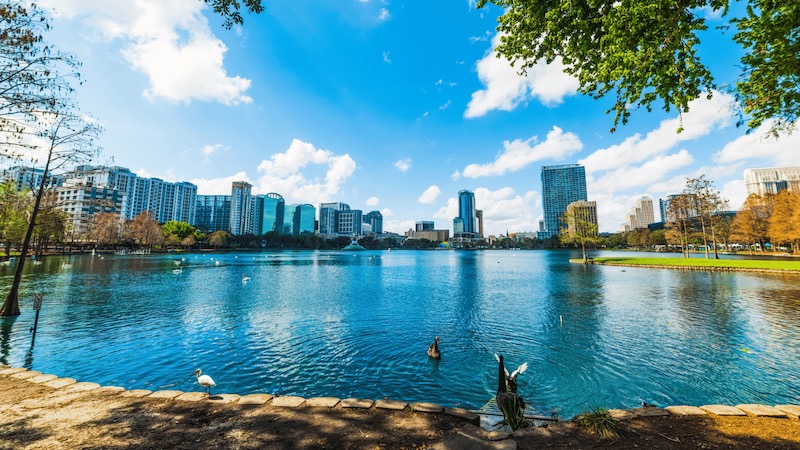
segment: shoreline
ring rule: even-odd
[[[201,392],[127,390],[0,365],[0,406],[5,411],[0,417],[0,448],[40,449],[63,448],[196,448],[200,445],[210,448],[384,448],[470,449],[597,448],[644,448],[663,449],[716,448],[753,449],[796,448],[800,443],[800,405],[771,406],[750,404],[731,406],[720,405],[659,407],[648,406],[626,410],[609,410],[621,433],[615,438],[600,438],[573,419],[525,427],[514,432],[488,431],[477,426],[478,415],[472,412],[430,404],[387,400],[281,397],[262,394],[247,395],[221,394],[208,397]]]
[[[675,258],[645,258],[630,257],[626,258],[605,258],[589,259],[587,264],[609,266],[660,269],[686,270],[722,272],[738,272],[784,274],[800,275],[800,269],[769,267],[771,260],[710,260],[697,258],[693,259],[700,262],[675,264],[674,261],[691,261],[691,259]],[[570,259],[569,262],[575,264],[583,264],[583,259]],[[756,267],[741,266],[741,262],[753,263]],[[792,264],[800,266],[800,264]]]
[[[204,392],[196,391],[129,389],[117,386],[105,386],[92,382],[82,382],[72,378],[59,376],[28,369],[0,364],[0,377],[11,378],[56,389],[66,388],[78,392],[94,391],[111,393],[133,398],[147,398],[196,402],[206,401],[217,404],[266,405],[294,408],[303,406],[314,407],[372,409],[370,408],[400,411],[408,409],[415,412],[449,415],[477,425],[482,417],[496,417],[496,412],[442,406],[434,403],[424,402],[409,402],[384,398],[375,400],[356,398],[317,397],[307,398],[296,396],[284,396],[260,393],[244,395],[226,393],[209,395]],[[741,404],[734,406],[728,405],[710,404],[701,406],[679,405],[660,407],[649,405],[628,409],[608,409],[616,420],[623,420],[639,416],[643,417],[672,415],[685,416],[705,415],[709,413],[724,416],[743,416],[749,414],[756,416],[775,417],[800,417],[800,405],[781,405]],[[564,419],[525,414],[528,419],[540,421],[573,421],[575,417]]]

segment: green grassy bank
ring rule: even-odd
[[[669,268],[684,269],[715,270],[771,271],[792,272],[800,273],[800,261],[728,259],[678,258],[619,257],[602,257],[590,260],[591,264],[624,266]],[[581,259],[574,259],[570,262],[583,263]]]

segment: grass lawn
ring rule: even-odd
[[[795,261],[773,260],[718,259],[720,260],[700,258],[659,258],[637,257],[601,257],[592,259],[595,264],[618,265],[642,265],[658,267],[659,266],[704,267],[715,268],[748,269],[785,270],[800,271],[800,260]],[[574,261],[581,262],[579,259]]]

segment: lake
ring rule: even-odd
[[[26,267],[21,303],[22,315],[14,319],[0,318],[0,363],[131,389],[200,390],[191,374],[198,367],[214,378],[218,386],[214,392],[400,399],[477,409],[489,400],[496,389],[496,353],[504,355],[509,372],[526,361],[530,368],[518,378],[519,392],[537,413],[570,417],[595,407],[632,408],[644,401],[661,406],[754,403],[800,403],[800,280],[799,276],[588,266],[567,262],[579,253],[551,251],[294,251],[251,253],[48,257],[43,264]],[[34,289],[45,293],[34,347],[29,330],[35,322],[31,296]],[[0,287],[4,296],[13,277],[13,266],[0,266]],[[440,336],[442,360],[429,359],[425,352],[435,336]],[[594,252],[593,257],[621,254]]]

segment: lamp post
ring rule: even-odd
[[[38,325],[38,320],[41,307],[43,298],[43,293],[34,293],[34,309],[36,312],[34,325],[32,329],[33,334],[32,339],[32,343],[35,339],[36,332]]]

